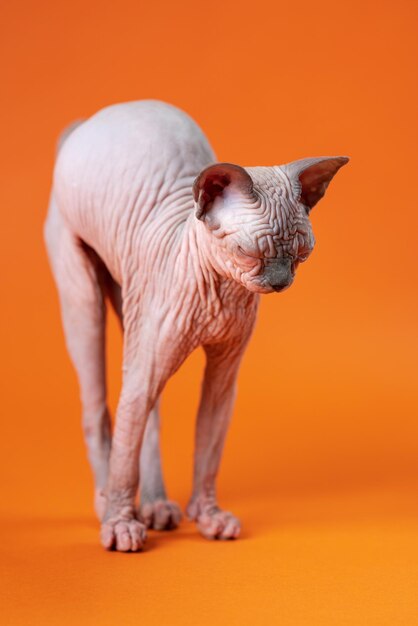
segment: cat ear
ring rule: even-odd
[[[285,172],[289,178],[294,192],[299,201],[307,207],[308,211],[313,208],[324,195],[328,186],[332,179],[339,169],[349,161],[349,157],[339,156],[337,157],[326,157],[308,158],[291,162],[281,167]]]
[[[195,180],[193,186],[193,195],[196,205],[196,217],[201,220],[204,220],[207,213],[211,208],[216,198],[220,197],[224,198],[229,195],[236,194],[247,196],[251,195],[253,190],[253,182],[249,174],[241,167],[237,165],[229,163],[218,163],[205,168],[201,172]]]

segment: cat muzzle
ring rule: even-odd
[[[264,276],[274,291],[279,292],[290,286],[293,281],[292,260],[290,257],[286,257],[278,259],[270,259],[265,261]]]

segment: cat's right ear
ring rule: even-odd
[[[229,163],[218,163],[205,168],[201,172],[195,180],[193,186],[193,195],[196,207],[196,217],[203,222],[217,199],[226,200],[237,195],[251,196],[253,191],[253,182],[249,174],[241,167],[237,165]]]

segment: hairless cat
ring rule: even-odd
[[[146,528],[165,529],[177,527],[182,516],[178,505],[167,499],[161,469],[159,435],[159,398],[167,381],[196,347],[202,346],[207,357],[196,429],[193,492],[187,508],[187,516],[196,521],[201,534],[210,539],[238,538],[241,525],[236,517],[218,507],[214,486],[233,405],[239,364],[255,323],[259,295],[282,291],[292,284],[298,264],[306,260],[315,245],[308,213],[321,198],[335,173],[348,161],[347,157],[309,158],[274,167],[243,167],[229,163],[219,163],[202,131],[188,115],[171,105],[156,101],[141,101],[109,106],[88,119],[69,128],[60,139],[45,235],[49,257],[59,296],[67,347],[78,376],[81,394],[84,434],[95,483],[95,507],[101,522],[101,542],[105,548],[123,551],[141,551],[146,539]],[[106,396],[105,363],[105,325],[107,298],[117,312],[123,331],[123,381],[112,435]],[[136,496],[140,482],[140,503],[137,511]]]

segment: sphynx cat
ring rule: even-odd
[[[198,346],[204,347],[206,363],[196,429],[193,492],[186,512],[207,539],[229,539],[239,537],[240,520],[217,505],[215,483],[234,398],[239,365],[254,325],[260,294],[279,293],[292,284],[298,264],[307,259],[315,244],[308,213],[323,195],[334,174],[349,160],[345,157],[310,158],[272,167],[243,167],[228,163],[219,163],[202,131],[188,115],[172,106],[158,101],[140,101],[110,106],[67,130],[59,144],[45,235],[50,262],[59,293],[66,344],[78,377],[81,395],[84,434],[95,483],[95,507],[101,522],[101,542],[105,548],[123,551],[141,551],[146,539],[146,528],[169,529],[177,526],[182,516],[178,505],[167,499],[161,468],[159,437],[159,398],[167,381]],[[123,379],[113,433],[106,399],[105,356],[106,299],[110,301],[120,319],[123,332]],[[136,496],[140,482],[140,503],[137,509]]]

